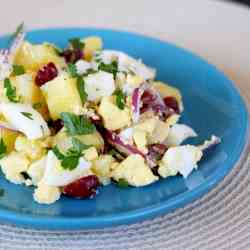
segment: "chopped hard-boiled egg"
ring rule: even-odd
[[[45,169],[46,163],[46,156],[44,156],[38,160],[34,161],[29,167],[27,171],[28,174],[31,179],[33,184],[36,185],[40,182],[43,177]]]
[[[167,138],[164,139],[167,146],[177,146],[187,139],[192,137],[196,137],[197,135],[195,131],[190,127],[184,124],[174,124],[170,129]]]
[[[190,145],[184,145],[186,146],[181,146],[173,147],[169,148],[164,155],[159,165],[158,173],[163,177],[168,177],[169,175],[173,175],[178,172],[186,178],[192,171],[193,169],[197,168],[197,162],[201,159],[202,155],[202,151],[197,147]]]
[[[114,162],[115,162],[113,157],[110,155],[101,155],[98,159],[94,160],[91,168],[93,171],[98,177],[101,183],[105,185],[110,183],[111,171],[111,167]]]
[[[91,174],[90,168],[91,166],[91,162],[86,161],[82,156],[81,159],[80,157],[78,166],[75,169],[71,170],[67,170],[62,167],[60,162],[57,158],[55,154],[50,150],[48,153],[47,157],[45,170],[42,182],[50,186],[64,186],[84,176]]]
[[[100,114],[103,119],[104,123],[104,127],[110,130],[114,130],[121,129],[131,124],[131,115],[129,110],[126,106],[124,109],[119,109],[119,108],[115,103],[115,99],[112,95],[111,97],[103,97],[101,101],[100,105],[98,109],[98,113]]]
[[[30,164],[30,162],[27,157],[20,153],[14,151],[0,160],[0,164],[2,171],[5,175],[6,179],[16,184],[20,184],[25,182],[24,176],[21,173],[27,171]]]
[[[26,135],[28,139],[37,139],[45,137],[50,135],[50,131],[47,125],[47,124],[39,112],[34,109],[29,105],[28,104],[12,103],[1,103],[0,106],[0,110],[4,116],[11,126],[13,126],[16,130],[21,132],[25,134]]]
[[[34,192],[33,196],[35,201],[42,204],[51,204],[58,200],[59,200],[61,193],[60,188],[55,186],[48,185],[42,181],[38,183],[37,187]]]
[[[137,186],[135,187],[144,186],[150,184],[158,180],[158,177],[154,175],[153,174],[150,168],[146,165],[144,160],[143,157],[137,154],[134,154],[129,156],[123,161],[112,171],[111,175],[117,182],[121,179],[123,179],[127,181],[131,186]]]
[[[85,86],[85,90],[87,94],[87,97],[89,101],[98,101],[103,97],[107,97],[112,95],[112,94],[115,90],[115,84],[114,79],[112,74],[103,71],[99,71],[98,73],[91,74],[84,78]]]

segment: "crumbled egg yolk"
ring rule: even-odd
[[[115,130],[123,128],[130,125],[131,121],[131,117],[129,109],[126,106],[123,110],[118,108],[116,104],[115,103],[115,99],[112,95],[111,97],[103,97],[101,101],[100,105],[98,109],[98,113],[102,116],[104,123],[104,127],[110,130]]]
[[[22,174],[20,173],[27,171],[30,164],[30,162],[27,157],[23,154],[18,152],[13,151],[8,155],[2,159],[0,160],[0,164],[2,168],[2,170],[5,175],[6,179],[7,179],[11,182],[18,184],[24,183],[25,180]]]
[[[114,158],[110,155],[102,155],[92,162],[93,164],[91,168],[93,171],[98,177],[100,181],[103,185],[106,185],[110,183],[110,181],[111,165],[116,162],[115,161]]]
[[[34,192],[33,195],[35,201],[42,204],[51,204],[58,200],[59,200],[61,193],[60,188],[55,186],[51,186],[46,184],[42,181],[38,183],[37,187]]]
[[[119,179],[124,179],[132,186],[137,186],[135,187],[144,186],[150,184],[158,180],[158,177],[153,175],[153,174],[150,168],[146,165],[144,160],[143,157],[137,154],[134,154],[129,156],[124,160],[117,166],[115,168],[112,172],[111,174],[113,178],[117,181],[119,181]]]

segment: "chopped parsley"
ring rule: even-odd
[[[77,69],[76,65],[71,63],[70,62],[67,66],[67,70],[71,77],[77,77],[78,76]]]
[[[61,113],[61,118],[63,122],[67,132],[70,135],[78,135],[89,134],[94,133],[96,129],[94,125],[84,116],[78,116],[72,113],[64,112]]]
[[[98,70],[100,70],[108,72],[113,74],[114,78],[115,79],[118,72],[118,65],[117,61],[113,60],[115,61],[113,61],[109,64],[106,64],[102,62],[98,65]]]
[[[77,78],[77,87],[82,103],[86,103],[85,102],[87,99],[87,94],[85,90],[85,83],[83,78],[79,76]]]
[[[116,97],[116,104],[118,107],[118,108],[123,110],[125,106],[126,98],[125,94],[121,91],[123,90],[117,89],[114,93],[114,94]]]
[[[117,185],[117,186],[121,188],[125,188],[129,187],[129,183],[124,179],[122,178],[118,180]]]
[[[0,188],[0,197],[4,196],[4,189]]]
[[[3,139],[4,138],[1,138],[0,143],[0,159],[1,159],[6,155],[7,151],[7,147],[4,142]]]
[[[25,70],[23,66],[21,65],[15,65],[14,63],[13,67],[13,71],[14,75],[18,76],[19,75],[25,74]]]
[[[7,97],[11,102],[15,102],[16,103],[20,101],[20,95],[18,98],[16,92],[16,87],[12,86],[11,83],[11,82],[9,78],[5,78],[4,81],[4,87],[6,90],[6,95]]]
[[[73,38],[69,40],[69,42],[73,49],[77,49],[81,50],[83,49],[85,44],[84,45],[84,41],[83,43],[79,38]]]
[[[72,170],[76,168],[79,163],[79,158],[84,155],[82,152],[84,150],[89,148],[91,146],[83,144],[79,139],[75,138],[72,138],[72,145],[73,145],[65,154],[61,153],[58,147],[56,146],[53,147],[52,150],[58,159],[59,160],[61,161],[61,165],[64,169],[68,170]]]
[[[27,112],[21,112],[21,114],[31,120],[33,120],[32,115],[31,113]]]
[[[15,32],[10,35],[10,41],[11,41],[16,38],[18,34],[24,30],[24,22],[20,23],[22,24],[19,24],[15,31]]]
[[[42,108],[42,103],[40,102],[36,103],[35,103],[31,106],[35,109],[39,109]]]

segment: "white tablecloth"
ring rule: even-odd
[[[27,1],[2,0],[1,4],[0,25],[0,34],[14,30],[17,24],[23,20],[31,28],[77,26],[84,27],[88,26],[111,28],[133,31],[148,34],[172,42],[196,52],[221,69],[235,82],[250,107],[250,14],[249,9],[227,3],[211,0],[183,0],[125,1],[109,0],[103,1],[93,0],[89,1],[77,0],[59,0]],[[0,249],[44,249],[76,250],[83,249],[123,249],[168,249],[172,250],[193,249],[197,250],[214,249],[237,250],[250,249],[250,157],[248,160],[248,148],[243,159],[217,187],[197,201],[168,215],[132,225],[92,231],[74,231],[68,232],[27,229],[0,223]]]

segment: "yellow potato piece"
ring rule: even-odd
[[[14,148],[15,142],[16,139],[19,134],[20,133],[4,128],[0,128],[0,138],[3,139],[5,146],[6,144],[7,149],[7,153],[11,152]]]
[[[153,174],[150,168],[146,165],[144,160],[142,156],[137,154],[134,154],[129,156],[116,167],[115,168],[112,172],[112,178],[114,178],[117,182],[121,179],[125,179],[131,186],[137,186],[135,187],[144,186],[150,184],[158,180],[158,177],[154,175]]]
[[[60,113],[63,112],[68,112],[72,113],[79,114],[82,108],[82,104],[76,85],[76,80],[75,78],[71,78],[68,74],[63,74],[61,75],[46,83],[46,84],[41,87],[42,91],[47,103],[50,115],[53,120],[56,120],[60,118]]]
[[[18,51],[16,56],[14,59],[14,64],[16,64],[23,65],[27,70],[31,70],[36,71],[44,65],[50,63],[48,62],[52,62],[55,64],[59,66],[64,66],[65,64],[64,59],[56,54],[55,50],[52,45],[47,43],[34,45],[26,41],[22,44],[22,45]]]
[[[92,59],[93,53],[97,50],[101,50],[102,48],[102,39],[99,37],[95,36],[92,36],[88,37],[83,40],[84,44],[85,44],[83,54],[84,52],[84,59],[88,61],[90,61]]]

